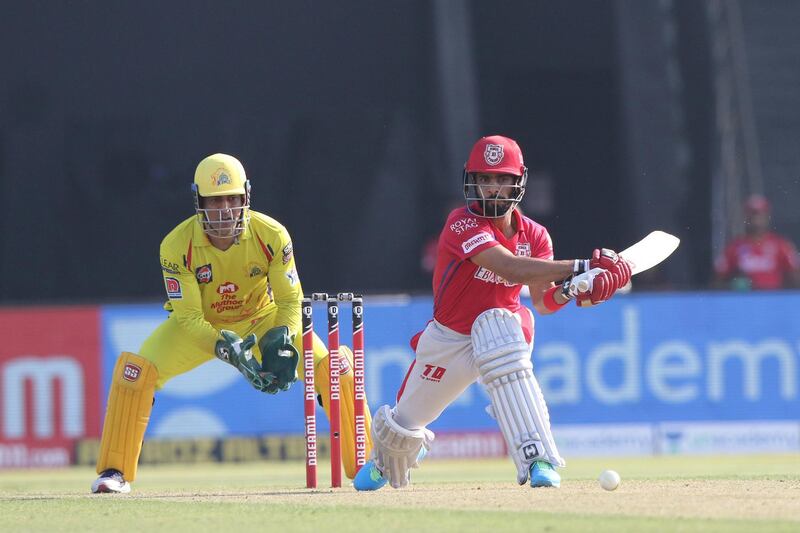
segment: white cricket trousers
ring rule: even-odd
[[[438,418],[443,410],[479,378],[479,372],[474,360],[471,336],[458,333],[440,324],[434,320],[429,323],[419,339],[415,360],[409,369],[395,409],[395,420],[402,426],[411,430],[425,427]],[[527,312],[532,317],[529,310],[524,309],[520,312]],[[531,339],[530,351],[533,345]]]

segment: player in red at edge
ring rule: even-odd
[[[581,306],[603,303],[630,280],[631,267],[611,250],[595,249],[591,259],[554,261],[551,238],[544,227],[523,215],[515,208],[525,193],[527,172],[518,143],[505,136],[482,137],[472,148],[463,173],[463,186],[466,205],[451,212],[438,241],[437,260],[433,278],[434,319],[410,341],[416,354],[398,394],[395,408],[385,405],[376,410],[373,421],[373,454],[354,480],[356,490],[377,490],[387,483],[398,489],[409,484],[409,474],[430,448],[435,435],[425,427],[478,378],[492,400],[487,410],[499,424],[517,471],[517,481],[521,486],[529,480],[532,487],[558,487],[561,479],[554,467],[565,465],[552,437],[547,406],[532,371],[531,353],[533,348],[534,320],[532,312],[519,301],[522,284],[529,286],[534,309],[541,314],[553,313],[575,298]],[[574,288],[580,280],[588,281],[589,290],[579,294]]]
[[[746,234],[732,240],[715,262],[715,285],[720,288],[732,288],[742,290],[776,290],[800,287],[800,259],[793,243],[787,239],[770,230],[770,205],[767,199],[760,195],[751,195],[744,204]]]

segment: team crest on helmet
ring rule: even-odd
[[[218,186],[226,184],[231,184],[232,182],[230,177],[227,172],[226,173],[224,169],[220,169],[211,177],[213,186]]]
[[[495,166],[502,162],[504,155],[504,148],[502,145],[492,144],[487,144],[484,153],[484,158],[487,164],[491,166]]]

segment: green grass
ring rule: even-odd
[[[132,495],[88,495],[89,487],[95,476],[91,469],[0,471],[0,531],[190,531],[194,532],[299,531],[373,532],[422,530],[445,531],[615,531],[800,531],[800,454],[738,457],[671,457],[574,459],[561,471],[564,484],[560,490],[517,487],[511,461],[429,461],[413,473],[414,489],[357,494],[351,487],[328,490],[327,468],[320,466],[320,488],[316,493],[305,489],[302,463],[208,464],[141,468]],[[598,473],[607,467],[619,471],[624,481],[618,492],[603,492],[595,483]],[[683,497],[688,504],[704,499],[719,509],[706,517],[703,504],[686,517],[680,506],[667,505]],[[758,517],[753,519],[736,511],[739,504],[756,506]]]

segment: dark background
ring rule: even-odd
[[[800,238],[797,134],[800,129],[798,77],[800,2],[638,1],[426,1],[379,2],[367,1],[227,2],[197,1],[142,2],[36,1],[2,3],[0,102],[0,303],[22,303],[154,300],[164,295],[157,252],[162,236],[194,212],[189,189],[196,163],[211,152],[228,152],[242,160],[253,186],[253,208],[279,219],[292,234],[300,273],[306,291],[429,292],[431,276],[419,266],[422,243],[438,233],[447,210],[461,201],[461,168],[472,143],[481,135],[501,133],[518,139],[532,175],[523,210],[550,229],[558,258],[586,257],[597,245],[622,249],[655,228],[677,233],[684,241],[678,253],[640,287],[690,289],[706,287],[718,238],[737,228],[736,210],[714,211],[715,173],[719,175],[719,80],[714,67],[715,17],[734,6],[741,19],[738,43],[745,47],[746,77],[735,89],[752,103],[764,178],[760,189],[773,199],[776,228]],[[714,225],[715,212],[727,225]]]

